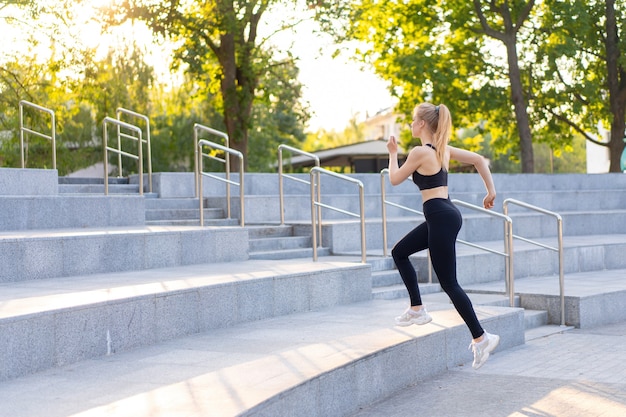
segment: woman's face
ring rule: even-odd
[[[412,123],[410,124],[411,128],[412,136],[413,137],[415,138],[420,137],[420,133],[423,128],[425,124],[425,122],[424,121],[419,119],[416,113],[414,113]]]

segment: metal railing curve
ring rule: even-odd
[[[514,299],[514,281],[513,258],[513,246],[512,219],[507,215],[492,211],[479,206],[456,199],[450,200],[457,205],[471,209],[493,217],[498,217],[504,221],[504,252],[497,251],[490,248],[460,239],[457,239],[457,242],[479,249],[505,257],[505,280],[506,292],[509,298],[509,305],[513,308],[515,304]]]
[[[204,227],[203,198],[203,176],[212,178],[227,184],[227,218],[231,219],[231,208],[229,187],[232,184],[240,187],[240,224],[243,228],[245,224],[244,197],[244,157],[242,153],[238,151],[207,140],[199,140],[197,146],[199,170],[199,187],[200,225]],[[227,168],[227,178],[222,178],[212,174],[203,172],[203,158],[212,159],[224,163]],[[239,182],[230,181],[228,158],[228,154],[236,156],[240,160],[239,167]],[[201,151],[204,146],[223,151],[225,154],[225,158],[221,158]]]
[[[116,118],[121,121],[121,116],[124,115],[143,120],[146,126],[146,133],[141,143],[146,144],[146,149],[147,153],[146,157],[148,178],[148,189],[151,194],[153,189],[152,184],[152,173],[151,150],[150,122],[148,116],[120,107],[116,109]],[[129,138],[128,135],[125,135],[118,125],[118,149],[121,150],[121,146],[120,141],[121,137]],[[118,164],[119,172],[122,173],[122,155],[118,153]],[[135,137],[130,137],[132,140]]]
[[[280,220],[281,225],[285,225],[284,185],[284,178],[289,179],[293,181],[310,185],[310,181],[305,180],[283,172],[283,150],[285,150],[302,155],[311,159],[315,162],[315,166],[320,167],[320,160],[317,155],[303,151],[285,144],[278,145],[278,163],[279,185]],[[320,219],[318,232],[321,241],[321,207],[318,207],[318,219]],[[320,190],[318,186],[317,191],[317,200],[320,201]]]
[[[383,240],[383,256],[388,257],[388,244],[387,221],[387,213],[386,209],[387,205],[392,206],[421,216],[425,216],[423,212],[411,208],[391,201],[386,199],[386,191],[385,180],[386,176],[389,172],[387,167],[380,171],[381,189],[381,202],[382,218]],[[430,258],[430,251],[427,249],[428,278],[428,282],[432,284],[432,264]]]
[[[108,195],[108,170],[108,160],[109,152],[115,153],[119,156],[125,156],[138,161],[139,185],[139,191],[140,195],[143,195],[143,177],[142,130],[137,126],[109,117],[105,117],[103,121],[103,138],[104,160],[104,185],[105,195]],[[119,139],[120,135],[119,131],[120,127],[136,133],[137,137],[123,133],[124,137],[137,141],[138,154],[136,155],[124,151],[119,148]],[[108,125],[113,125],[118,128],[118,148],[113,148],[108,146]],[[119,171],[119,175],[123,174]]]
[[[227,133],[208,127],[198,123],[195,123],[193,128],[194,130],[194,167],[195,189],[195,197],[197,197],[201,194],[199,187],[199,179],[200,175],[199,166],[201,156],[200,156],[198,144],[200,139],[200,131],[210,135],[223,138],[225,141],[224,147],[230,149],[229,142],[229,137]],[[226,180],[229,181],[230,171],[230,163],[229,158],[225,158],[226,174]],[[227,200],[230,201],[230,187],[227,185]]]
[[[358,180],[345,175],[341,174],[319,167],[313,167],[310,172],[311,213],[312,223],[313,260],[317,262],[317,234],[316,232],[318,220],[321,224],[321,219],[317,219],[317,207],[321,208],[325,208],[345,214],[352,217],[356,217],[360,218],[361,243],[361,262],[366,263],[365,215],[364,194],[364,187],[362,182]],[[332,206],[323,203],[317,199],[315,189],[321,189],[320,179],[322,173],[327,175],[355,184],[359,187],[359,193],[360,213],[358,214]]]
[[[557,241],[558,247],[554,247],[526,238],[512,234],[512,237],[523,241],[558,253],[559,267],[559,280],[560,302],[560,314],[561,326],[565,326],[565,307],[564,284],[564,262],[563,239],[563,230],[562,217],[557,213],[511,198],[506,198],[503,203],[503,211],[506,216],[508,213],[508,208],[509,204],[515,205],[541,213],[555,218],[557,222]]]
[[[20,139],[21,161],[21,168],[24,169],[25,167],[24,133],[30,134],[47,139],[52,141],[52,168],[56,170],[56,127],[55,112],[52,110],[25,100],[20,100],[19,103],[20,127]],[[43,133],[24,126],[24,107],[29,107],[36,110],[49,114],[51,118],[51,132],[49,136]]]

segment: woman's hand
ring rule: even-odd
[[[494,203],[496,195],[495,193],[488,193],[485,197],[483,201],[483,204],[484,208],[488,209],[492,209],[494,207]]]
[[[397,153],[398,147],[396,140],[397,139],[393,136],[390,136],[386,146],[390,154],[394,154]]]

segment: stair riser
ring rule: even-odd
[[[626,291],[622,290],[609,293],[583,297],[568,297],[566,292],[565,303],[565,325],[572,326],[582,329],[588,329],[625,321],[626,319],[626,310],[623,305],[626,305]],[[537,310],[545,310],[548,314],[548,323],[553,324],[561,324],[561,308],[560,297],[556,295],[520,294],[521,305],[523,308]]]
[[[34,238],[8,239],[0,239],[0,282],[9,282],[100,273],[128,271],[217,262],[236,262],[248,259],[247,252],[242,247],[247,248],[248,234],[241,228],[207,229],[198,228],[190,231],[119,233],[89,233],[84,235]]]
[[[177,209],[155,210],[146,210],[145,215],[146,221],[163,220],[184,220],[197,219],[199,222],[199,208],[194,209]],[[204,217],[207,219],[221,219],[225,217],[223,210],[219,209],[204,209]]]
[[[368,405],[397,393],[403,389],[424,381],[471,360],[471,355],[467,349],[467,341],[470,336],[464,323],[443,329],[440,332],[421,337],[416,337],[372,354],[344,364],[295,386],[240,414],[242,416],[268,417],[294,415],[331,416],[342,416],[351,415]],[[519,311],[501,316],[496,320],[484,319],[485,327],[491,332],[501,335],[499,350],[507,349],[524,343],[523,312]]]
[[[311,237],[286,237],[284,238],[258,239],[250,239],[249,244],[250,252],[269,251],[277,251],[289,249],[312,248]]]
[[[609,244],[584,247],[564,248],[564,274],[570,273],[611,269],[621,269],[626,268],[626,259],[623,255],[626,251],[626,244]],[[461,255],[457,257],[457,269],[458,279],[461,284],[472,284],[498,281],[505,282],[505,264],[504,257],[486,252],[472,255]],[[513,254],[514,278],[524,278],[536,276],[559,275],[558,253],[540,248],[530,250],[518,251]],[[428,268],[427,259],[424,254],[411,256],[411,261],[417,271],[420,282],[428,281]],[[436,274],[433,269],[433,281],[436,281]]]
[[[69,197],[53,196],[21,197],[10,197],[0,196],[0,231],[76,228],[87,228],[137,226],[144,225],[145,219],[145,208],[144,199],[138,196],[121,196],[107,197],[103,196],[73,196]]]
[[[88,302],[77,300],[74,307],[67,306],[61,309],[15,317],[0,318],[0,380],[10,379],[46,369],[135,348],[186,335],[292,313],[326,308],[337,305],[354,303],[371,299],[370,267],[366,265],[357,265],[322,272],[286,275],[219,284],[206,284],[187,289],[161,291],[118,299],[106,293],[90,294]]]

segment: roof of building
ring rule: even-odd
[[[321,165],[326,166],[351,166],[353,161],[357,159],[367,159],[388,158],[388,151],[386,146],[387,140],[369,140],[361,142],[342,146],[334,148],[316,151],[311,153],[317,156],[320,160]],[[291,158],[290,162],[292,166],[305,167],[314,165],[314,161],[310,157],[298,155]],[[404,155],[403,151],[399,151],[399,158]]]

